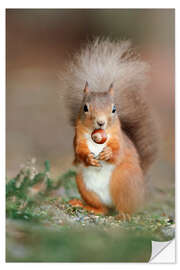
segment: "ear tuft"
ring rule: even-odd
[[[114,94],[114,87],[113,83],[111,83],[108,90],[108,92],[112,97]]]
[[[88,81],[86,81],[84,90],[84,94],[87,94],[89,91],[89,86]]]

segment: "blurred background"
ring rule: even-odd
[[[160,141],[161,147],[159,158],[152,171],[152,180],[157,186],[174,185],[174,72],[174,19],[175,13],[173,9],[58,9],[7,9],[6,14],[6,111],[6,144],[7,174],[8,178],[16,175],[19,170],[19,166],[29,158],[35,157],[40,167],[46,159],[50,160],[52,174],[56,176],[67,170],[71,165],[73,154],[72,142],[73,138],[73,130],[67,121],[58,96],[61,90],[59,84],[57,75],[63,66],[69,54],[76,51],[88,39],[98,35],[111,37],[117,39],[123,39],[130,38],[141,54],[143,59],[151,64],[151,82],[147,90],[147,96],[153,108],[161,137]]]

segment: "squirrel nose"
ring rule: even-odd
[[[106,121],[100,120],[98,122],[97,120],[97,124],[101,127],[104,126],[105,122]]]

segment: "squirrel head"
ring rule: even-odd
[[[108,90],[109,91],[101,92],[96,92],[90,91],[88,86],[88,82],[86,82],[84,90],[84,94],[82,104],[79,115],[80,121],[81,119],[82,124],[92,131],[100,128],[105,130],[106,129],[113,125],[115,121],[117,121],[118,118],[116,110],[116,106],[114,100],[114,95],[113,84],[111,84]]]

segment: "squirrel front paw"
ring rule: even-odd
[[[109,160],[112,156],[112,149],[109,147],[104,147],[103,151],[99,154],[99,160],[105,160],[105,161]]]
[[[101,165],[97,159],[96,160],[93,153],[89,153],[86,160],[86,164],[90,166],[101,167]]]

